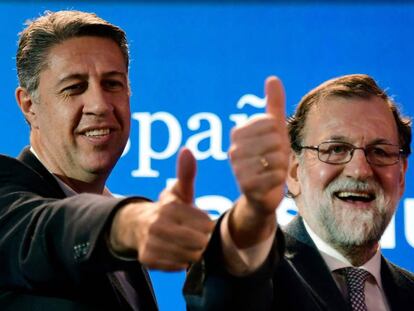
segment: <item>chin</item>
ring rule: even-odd
[[[89,162],[84,165],[84,169],[90,173],[94,174],[103,175],[109,175],[112,170],[116,164],[117,162],[117,158],[116,160],[112,159],[105,159],[99,158],[101,159],[92,159],[88,161]]]
[[[338,245],[347,246],[360,246],[375,243],[379,241],[389,222],[389,218],[381,214],[375,212],[372,210],[357,213],[349,211],[330,219],[328,218],[323,219],[325,226],[327,235],[332,242]]]

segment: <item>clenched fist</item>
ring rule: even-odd
[[[186,269],[190,263],[199,260],[208,243],[214,224],[205,212],[195,207],[193,203],[194,189],[194,180],[196,172],[196,162],[191,152],[184,148],[179,155],[177,165],[177,181],[171,189],[166,189],[161,193],[157,202],[144,202],[130,203],[121,208],[115,216],[112,224],[110,236],[110,245],[113,251],[120,254],[133,251],[137,252],[139,261],[148,268],[169,271],[174,271]]]
[[[285,118],[285,98],[283,86],[280,80],[275,77],[270,77],[265,81],[266,105],[266,115],[251,119],[245,124],[232,130],[229,153],[231,164],[242,194],[231,214],[229,221],[230,229],[233,238],[238,246],[245,247],[252,245],[268,237],[270,232],[273,232],[276,224],[275,215],[275,210],[283,198],[289,160],[290,147]]]

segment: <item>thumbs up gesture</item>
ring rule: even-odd
[[[289,158],[290,147],[285,118],[285,96],[283,86],[279,79],[273,76],[268,78],[265,83],[265,91],[267,100],[265,115],[251,119],[245,124],[232,130],[231,137],[231,144],[229,152],[232,167],[242,194],[231,214],[229,223],[233,238],[237,245],[241,247],[246,247],[266,238],[275,227],[275,210],[283,198]]]
[[[110,246],[114,252],[120,254],[135,252],[139,261],[149,268],[167,271],[174,271],[186,269],[190,263],[200,259],[208,243],[214,224],[205,212],[195,207],[193,203],[194,191],[194,181],[196,173],[196,161],[189,149],[183,148],[180,152],[177,163],[177,180],[171,189],[166,189],[161,193],[158,202],[139,202],[129,203],[119,210],[115,216],[112,225],[110,237]]]

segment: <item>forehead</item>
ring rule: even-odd
[[[304,130],[304,138],[306,143],[315,144],[340,137],[351,143],[355,143],[362,142],[367,144],[379,141],[398,144],[398,133],[396,124],[393,115],[386,102],[379,97],[373,96],[369,98],[345,98],[332,96],[324,99],[312,106],[308,114]]]
[[[127,74],[126,64],[122,53],[118,45],[112,39],[90,36],[85,36],[68,39],[54,46],[50,49],[46,58],[47,65],[42,73],[55,76],[59,79],[68,75],[75,74],[98,75],[114,71]]]

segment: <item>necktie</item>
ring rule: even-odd
[[[344,269],[347,284],[349,297],[348,296],[349,302],[353,311],[368,311],[365,303],[365,294],[364,292],[365,282],[370,275],[370,273],[365,270],[357,268],[349,267]]]

